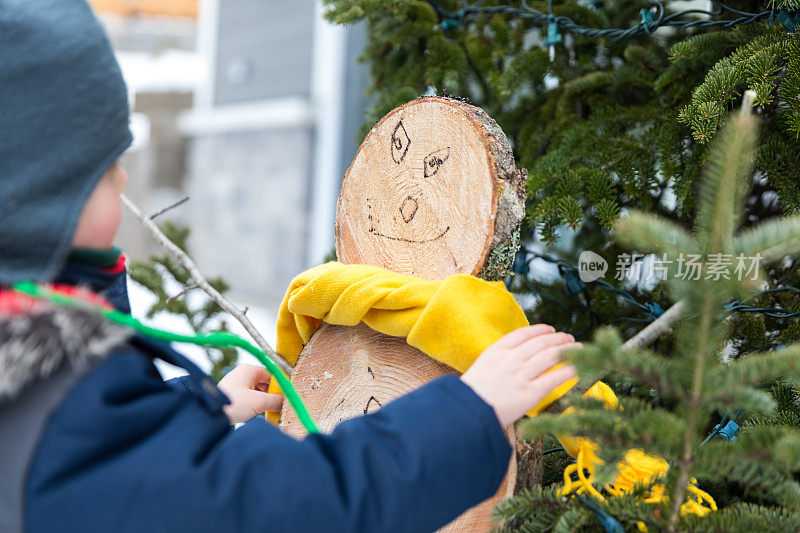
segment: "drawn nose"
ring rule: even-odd
[[[419,206],[417,200],[411,196],[407,196],[400,205],[399,210],[402,217],[405,223],[407,224],[411,222],[416,214]]]

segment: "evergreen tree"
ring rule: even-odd
[[[675,349],[668,357],[645,350],[622,350],[618,333],[612,329],[598,330],[594,342],[571,357],[583,380],[614,374],[645,384],[663,400],[662,406],[630,397],[621,400],[621,409],[611,411],[596,401],[572,398],[577,410],[560,415],[542,414],[522,424],[522,429],[529,437],[550,434],[587,436],[600,445],[602,464],[597,480],[612,480],[627,449],[639,449],[667,460],[670,466],[665,479],[657,479],[623,497],[593,498],[587,495],[563,497],[556,486],[520,494],[499,509],[508,529],[527,531],[595,531],[610,516],[626,529],[635,530],[644,525],[648,531],[751,531],[756,527],[773,531],[793,531],[800,527],[800,441],[798,395],[784,380],[800,380],[800,343],[732,361],[726,356],[731,326],[721,309],[733,297],[747,295],[760,285],[761,280],[734,275],[735,263],[726,266],[727,275],[688,279],[680,274],[680,254],[698,253],[707,272],[721,256],[760,258],[769,263],[800,251],[800,218],[766,222],[736,233],[742,222],[742,205],[747,193],[755,149],[755,121],[745,113],[721,134],[708,160],[707,171],[698,195],[698,214],[691,234],[676,223],[636,210],[615,223],[615,238],[632,248],[662,256],[668,269],[667,286],[673,300],[683,302],[688,318],[675,327]],[[722,509],[701,517],[680,513],[692,478],[708,488],[729,486],[717,503]],[[714,427],[719,413],[735,411],[752,420],[737,436]],[[659,502],[645,503],[654,483],[664,483],[664,498]],[[770,394],[761,384],[777,381]]]

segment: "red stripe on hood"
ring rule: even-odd
[[[16,316],[26,314],[30,314],[36,312],[49,303],[47,300],[35,297],[8,289],[0,289],[0,317],[5,316]],[[83,288],[67,285],[45,285],[48,289],[59,294],[73,298],[91,305],[102,307],[108,309],[113,309],[110,303],[97,294]]]

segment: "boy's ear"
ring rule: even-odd
[[[102,178],[111,180],[115,187],[116,187],[120,194],[126,190],[130,181],[128,173],[121,164],[119,160],[116,160],[109,168]]]

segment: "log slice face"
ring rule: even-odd
[[[508,141],[498,125],[483,110],[457,100],[426,96],[393,110],[378,123],[366,137],[344,179],[338,203],[335,236],[338,260],[350,264],[368,264],[428,279],[440,279],[455,273],[469,273],[488,279],[501,279],[508,271],[518,247],[519,225],[524,215],[526,171],[517,169]],[[392,400],[454,370],[410,346],[402,339],[377,333],[362,323],[355,327],[323,325],[306,344],[290,377],[322,432],[330,432],[340,421],[377,410]],[[495,496],[471,509],[446,526],[443,531],[489,531],[492,527],[491,510],[501,499],[512,494],[516,479],[516,463],[513,457],[508,473]],[[297,438],[305,432],[286,401],[281,416],[281,428]],[[509,438],[514,448],[513,429],[509,429]]]
[[[508,141],[499,126],[481,109],[457,100],[426,96],[391,111],[367,135],[344,178],[337,208],[335,242],[338,259],[346,263],[374,265],[427,279],[440,279],[455,273],[476,274],[486,278],[499,279],[512,260],[518,244],[518,228],[524,214],[524,171],[517,170]],[[502,257],[492,257],[497,248]]]

